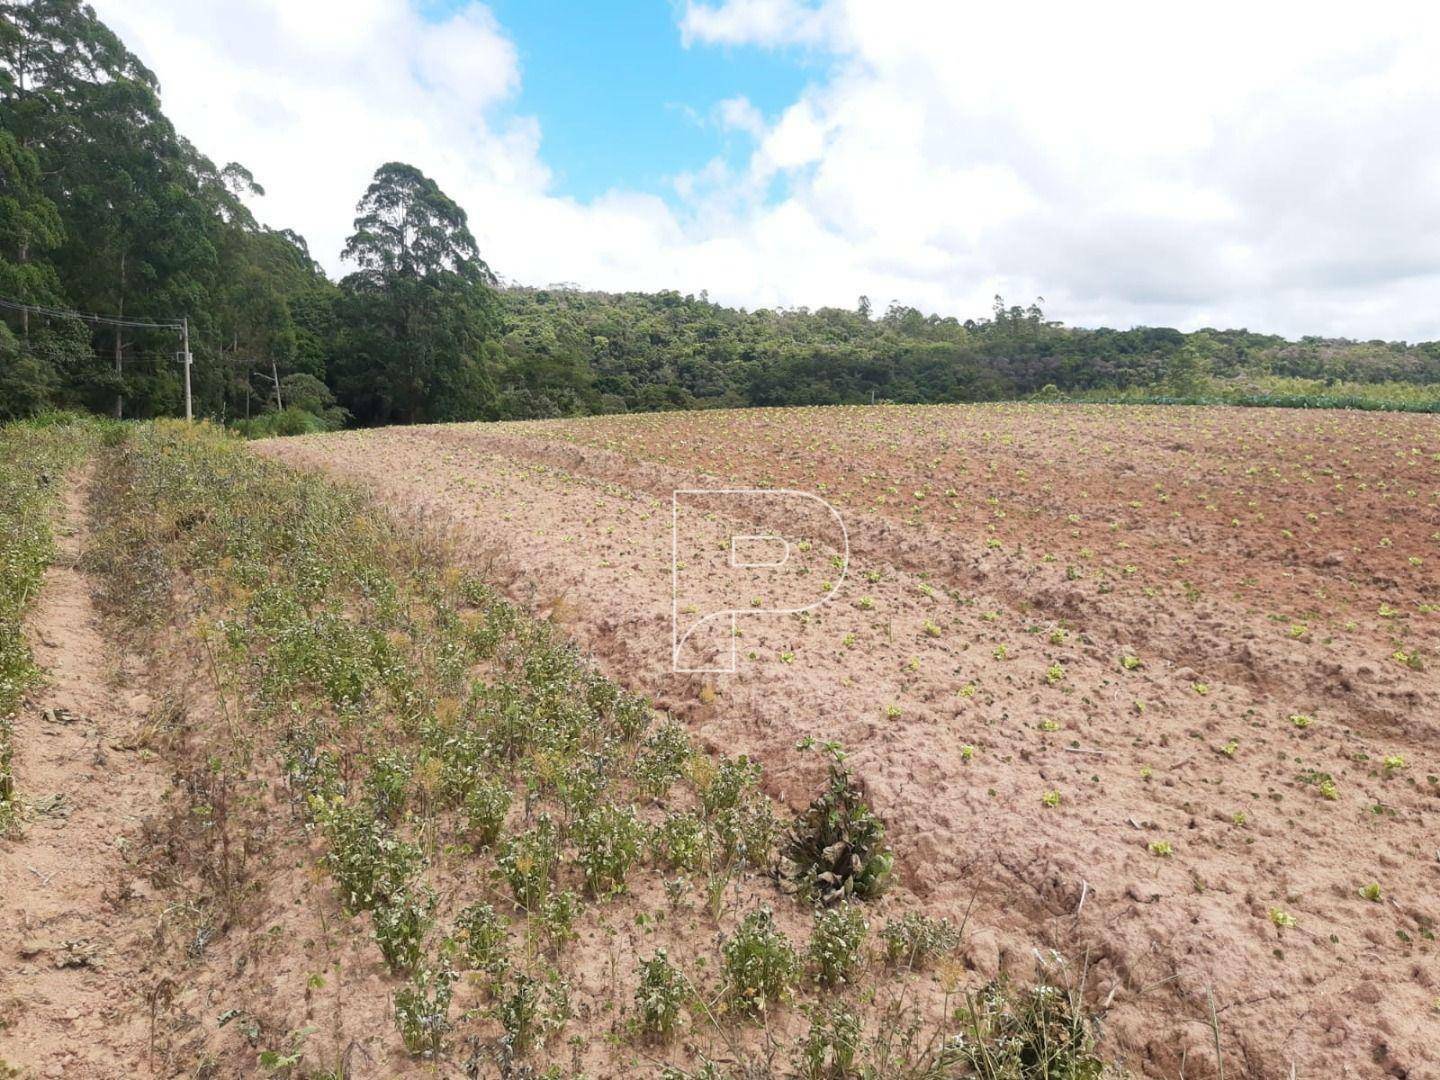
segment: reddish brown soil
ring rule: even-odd
[[[100,632],[87,577],[76,564],[86,530],[83,495],[78,484],[66,493],[57,520],[58,557],[49,570],[27,630],[35,659],[51,674],[48,684],[28,700],[16,720],[16,772],[19,790],[31,807],[21,835],[0,842],[0,1062],[37,1077],[110,1078],[142,1069],[149,1055],[149,1019],[143,1002],[155,979],[149,959],[161,905],[153,889],[133,871],[143,820],[157,808],[165,785],[158,764],[138,747],[136,736],[151,705],[145,694],[132,688],[125,668]]]
[[[843,739],[895,837],[904,892],[938,914],[960,915],[978,892],[964,957],[979,978],[1000,970],[1031,979],[1040,963],[1086,967],[1094,1002],[1104,1007],[1107,1054],[1148,1076],[1214,1076],[1212,1015],[1230,1077],[1440,1075],[1440,970],[1433,937],[1440,873],[1440,427],[1433,417],[1255,410],[1000,406],[757,411],[373,431],[258,444],[260,452],[360,482],[387,503],[457,529],[476,562],[509,571],[514,595],[562,624],[616,676],[683,717],[712,745],[761,757],[773,793],[798,807],[814,788],[816,763],[793,748],[803,734]],[[832,499],[849,525],[852,557],[846,581],[810,617],[745,615],[736,675],[671,674],[671,492],[680,487],[746,486],[802,488]],[[808,590],[825,574],[826,538],[818,536],[811,560],[755,577],[761,599]],[[719,516],[696,520],[681,560],[702,567],[731,533],[758,530]],[[722,568],[695,596],[702,611],[729,586]]]

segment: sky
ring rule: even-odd
[[[314,255],[335,275],[360,195],[378,164],[399,159],[419,166],[466,209],[484,257],[505,281],[617,290],[673,288],[744,307],[903,304],[962,318],[987,314],[996,293],[1021,304],[1043,296],[1047,315],[1071,325],[1243,326],[1266,332],[1415,340],[1440,339],[1440,4],[1381,0],[1363,5],[1271,0],[1183,5],[1120,2],[979,4],[958,0],[134,0],[92,0],[98,12],[160,77],[166,113],[215,162],[241,161],[267,190],[253,205],[263,222],[304,234]]]

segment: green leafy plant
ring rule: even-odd
[[[704,822],[694,814],[687,812],[673,812],[668,814],[653,831],[651,837],[651,848],[656,861],[672,869],[685,871],[698,869],[703,865],[707,852],[707,835]]]
[[[366,781],[366,791],[376,817],[392,824],[398,821],[405,808],[411,775],[411,765],[406,755],[395,750],[375,757]]]
[[[263,1050],[258,1054],[258,1066],[273,1076],[291,1076],[302,1063],[305,1056],[305,1045],[310,1035],[314,1034],[319,1028],[308,1026],[290,1031],[287,1035],[282,1050],[274,1048]]]
[[[409,984],[396,991],[393,1001],[396,1023],[407,1051],[413,1055],[438,1056],[443,1052],[446,1036],[451,1029],[449,1014],[453,993],[454,972],[447,970],[427,970],[417,972]]]
[[[404,888],[423,862],[423,854],[417,846],[401,839],[367,806],[352,806],[336,800],[318,802],[314,812],[330,843],[324,863],[335,879],[345,908],[353,912],[371,909]]]
[[[517,904],[528,911],[536,911],[551,891],[554,870],[559,858],[559,843],[556,828],[549,816],[542,814],[533,828],[511,838],[502,846],[496,859],[498,871],[509,884]]]
[[[466,833],[476,848],[488,848],[498,840],[512,801],[510,789],[497,779],[483,778],[474,783],[466,795],[464,805]]]
[[[502,975],[508,967],[509,924],[505,917],[496,912],[492,905],[484,902],[475,902],[462,909],[456,916],[455,931],[462,955],[468,967],[485,972],[494,977]]]
[[[505,1040],[515,1053],[523,1055],[564,1026],[570,1017],[569,984],[553,973],[546,982],[524,973],[516,973],[495,1005],[495,1014],[505,1032]]]
[[[425,938],[433,924],[437,899],[432,890],[425,886],[418,888],[408,886],[387,896],[374,907],[372,913],[375,937],[383,955],[392,972],[405,973],[415,969],[419,962]]]
[[[537,924],[553,949],[557,949],[575,938],[574,924],[581,911],[582,905],[580,897],[573,891],[567,889],[552,892],[543,902],[536,917]]]
[[[673,721],[667,721],[641,743],[635,762],[634,771],[637,787],[642,794],[653,799],[660,799],[667,793],[675,781],[681,778],[693,753],[688,736],[681,725]]]
[[[624,892],[626,878],[632,865],[638,860],[644,832],[632,808],[606,805],[596,809],[577,823],[574,833],[578,849],[578,860],[584,871],[586,884],[591,894],[598,897]]]
[[[746,915],[734,933],[722,946],[722,966],[725,979],[726,998],[732,1008],[745,1015],[761,1014],[788,995],[798,978],[800,966],[796,953],[786,937],[774,923],[773,914],[769,908],[761,908]]]
[[[1077,996],[1048,985],[1040,985],[1023,992],[997,980],[969,997],[961,1012],[961,1035],[953,1042],[953,1052],[975,1077],[985,1080],[1100,1080],[1108,1074],[1106,1065],[1095,1052],[1096,1034]]]
[[[818,1008],[812,1011],[809,1030],[797,1049],[794,1061],[795,1072],[804,1080],[850,1080],[858,1075],[857,1064],[862,1044],[863,1025],[860,1016],[848,1006],[840,1004],[825,1008]]]
[[[817,910],[815,916],[808,956],[820,984],[833,987],[852,980],[862,961],[864,943],[868,934],[869,926],[859,905],[843,904],[833,908]]]
[[[881,894],[887,885],[893,866],[893,855],[888,845],[884,823],[874,814],[843,763],[843,752],[832,751],[826,788],[793,823],[782,845],[782,871],[800,890],[822,904],[831,906],[850,896],[869,900]]]
[[[643,1036],[653,1041],[667,1040],[676,1029],[685,997],[685,982],[683,974],[670,963],[665,949],[660,948],[648,959],[640,962],[640,981],[635,994],[636,1011]]]
[[[896,918],[888,919],[880,934],[887,963],[909,969],[922,969],[937,957],[954,951],[960,944],[961,932],[946,918],[936,919],[917,912],[908,912]]]

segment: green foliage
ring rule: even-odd
[[[795,1062],[796,1073],[804,1080],[849,1080],[857,1075],[857,1063],[862,1041],[862,1024],[860,1016],[852,1009],[842,1004],[814,1010],[809,1031],[797,1050]]]
[[[480,257],[464,211],[414,166],[393,162],[380,166],[359,205],[354,231],[342,254],[359,268],[343,280],[335,381],[345,406],[364,422],[439,420],[471,418],[484,413],[493,395],[483,347],[493,321],[492,274]]]
[[[501,848],[497,856],[497,869],[510,886],[517,904],[527,911],[537,911],[551,891],[553,874],[559,858],[559,845],[556,827],[548,815],[542,815],[534,827],[509,839]]]
[[[636,757],[634,771],[638,788],[643,795],[657,800],[663,798],[673,784],[684,775],[685,768],[693,753],[688,736],[683,726],[673,721],[668,721],[642,742]]]
[[[353,912],[375,909],[403,891],[422,864],[423,857],[419,847],[396,836],[390,828],[367,807],[347,805],[343,802],[328,802],[317,805],[315,815],[330,841],[324,864],[335,879],[344,907]]]
[[[799,977],[800,964],[795,952],[785,935],[776,926],[770,908],[761,908],[746,915],[735,932],[722,946],[722,967],[726,982],[726,998],[736,1011],[746,1015],[757,1015],[787,997]]]
[[[887,963],[910,969],[924,968],[936,957],[952,951],[960,944],[960,932],[945,918],[935,919],[919,913],[909,912],[897,918],[888,919],[881,933]]]
[[[509,924],[489,903],[475,902],[462,909],[456,916],[455,929],[462,955],[469,968],[485,972],[493,977],[501,976],[508,969]]]
[[[962,1032],[953,1045],[960,1059],[979,1080],[1099,1080],[1108,1073],[1104,1062],[1094,1053],[1095,1033],[1078,1000],[1053,986],[1039,985],[1025,992],[995,981],[970,998],[966,1007],[961,1010]]]
[[[370,772],[366,782],[366,789],[370,804],[377,817],[391,824],[396,823],[404,812],[411,775],[411,765],[407,756],[399,751],[390,751],[376,757],[372,762]]]
[[[801,890],[821,904],[830,905],[852,896],[862,899],[876,898],[887,886],[894,858],[885,840],[885,825],[872,811],[840,759],[830,764],[827,786],[806,811],[795,820],[782,847],[786,874]]]
[[[843,904],[834,908],[816,910],[808,956],[817,980],[824,985],[833,987],[851,981],[863,961],[863,949],[869,927],[859,905]]]
[[[523,1055],[565,1024],[570,1017],[569,986],[565,981],[553,976],[546,983],[524,973],[517,973],[496,1005],[495,1013],[505,1032],[505,1039],[515,1053]]]
[[[707,817],[712,817],[721,812],[738,808],[743,798],[756,789],[761,775],[760,767],[743,756],[731,759],[723,759],[711,770],[697,778],[701,806]]]
[[[393,1002],[397,1026],[407,1051],[413,1055],[438,1056],[444,1049],[445,1037],[451,1029],[449,1012],[453,996],[455,973],[447,970],[434,971],[426,969],[417,973],[409,984],[396,991]]]
[[[10,827],[17,793],[13,767],[13,715],[22,698],[39,676],[23,635],[22,621],[54,551],[48,513],[66,471],[96,440],[96,429],[90,425],[61,421],[56,423],[40,422],[16,423],[0,427],[0,500],[0,834]]]
[[[665,817],[652,833],[651,840],[653,855],[656,861],[674,870],[691,871],[698,869],[704,864],[708,848],[705,824],[694,814],[687,812],[672,812]]]
[[[544,900],[535,918],[536,923],[550,944],[552,950],[556,950],[575,938],[574,924],[583,906],[580,897],[570,889],[553,892]]]
[[[319,1028],[307,1027],[290,1031],[286,1037],[284,1047],[279,1049],[273,1048],[260,1051],[258,1055],[258,1065],[272,1076],[292,1076],[305,1057],[305,1045],[310,1035],[314,1034]]]
[[[584,871],[587,887],[593,896],[601,897],[624,892],[626,875],[639,857],[644,831],[632,808],[608,805],[597,808],[577,823],[574,834],[578,850],[578,860]]]
[[[404,888],[393,892],[375,905],[372,912],[375,938],[388,965],[393,973],[404,973],[415,969],[420,960],[426,936],[433,925],[437,898],[427,886]]]
[[[512,799],[510,789],[497,779],[487,777],[477,781],[465,797],[464,809],[467,835],[476,848],[488,848],[497,841],[509,810]]]
[[[684,975],[670,963],[665,949],[659,948],[651,958],[640,962],[640,981],[635,994],[636,1009],[642,1033],[646,1038],[656,1041],[667,1040],[676,1029],[686,994]]]

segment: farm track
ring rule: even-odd
[[[1108,1051],[1149,1076],[1214,1076],[1212,1000],[1230,1075],[1422,1076],[1440,1066],[1432,901],[1440,881],[1434,830],[1440,705],[1435,673],[1385,665],[1388,627],[1372,625],[1376,596],[1401,604],[1408,592],[1390,555],[1350,555],[1354,519],[1338,515],[1324,539],[1358,565],[1330,598],[1336,620],[1369,607],[1372,617],[1338,642],[1289,638],[1273,616],[1324,576],[1327,553],[1284,553],[1186,513],[1161,529],[1166,540],[1209,555],[1186,568],[1204,597],[1186,604],[1143,549],[1132,556],[1159,599],[1066,577],[1072,542],[1061,497],[1089,476],[1056,477],[1057,504],[1003,530],[1027,530],[1029,552],[981,543],[979,529],[918,525],[847,506],[856,574],[877,573],[805,623],[757,620],[744,643],[758,658],[730,677],[675,676],[669,672],[669,493],[707,475],[583,442],[646,426],[656,446],[652,420],[392,430],[269,442],[259,452],[359,483],[393,509],[458,532],[476,565],[507,568],[513,596],[561,624],[614,675],[682,718],[711,746],[753,753],[765,763],[771,793],[798,808],[815,784],[814,766],[792,748],[802,734],[841,738],[896,838],[903,889],[933,912],[960,917],[977,896],[964,958],[975,974],[1032,978],[1047,949],[1088,968],[1097,1001],[1107,1001]],[[1385,513],[1400,552],[1413,552],[1437,522],[1433,504],[1415,513]],[[1186,474],[1163,459],[1110,497],[1122,509],[1158,478],[1178,491]],[[1435,618],[1410,617],[1412,637],[1433,650]],[[1338,798],[1322,799],[1305,773],[1333,775]],[[1412,764],[1394,776],[1377,762],[1394,753]],[[1384,902],[1365,901],[1359,886],[1382,880]],[[971,600],[961,604],[921,588],[927,581]],[[1297,928],[1272,926],[1273,911],[1293,913]],[[1062,645],[1031,632],[1065,625]],[[1124,673],[1118,657],[1133,652],[1145,666]],[[1435,581],[1419,575],[1419,596],[1436,599]],[[1224,585],[1250,573],[1259,583],[1249,590]],[[1060,551],[1056,564],[1039,561],[1033,549]],[[1402,438],[1422,443],[1431,429],[1417,426]],[[1302,712],[1317,719],[1303,730],[1288,721]],[[1370,487],[1346,495],[1369,507]],[[856,610],[862,591],[874,610]]]
[[[83,479],[70,484],[59,505],[56,524],[57,552],[27,625],[32,651],[50,678],[32,695],[17,718],[17,776],[34,813],[21,838],[0,841],[0,1022],[0,1059],[27,1076],[108,1079],[138,1072],[147,1056],[148,1020],[143,1004],[150,973],[157,900],[145,882],[132,876],[131,857],[144,819],[158,810],[166,784],[161,769],[136,753],[133,735],[151,705],[144,693],[133,690],[101,628],[91,596],[92,582],[78,564],[89,532]]]

